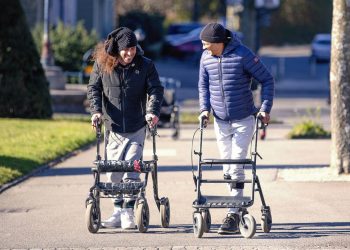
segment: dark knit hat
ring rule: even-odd
[[[126,27],[121,27],[113,31],[107,36],[106,45],[105,49],[108,54],[113,56],[117,56],[120,51],[126,48],[128,48],[133,47],[137,45],[137,41],[136,36],[133,31]]]
[[[207,42],[214,43],[223,43],[228,41],[228,38],[227,31],[221,24],[217,23],[209,23],[203,28],[200,34],[200,39]]]

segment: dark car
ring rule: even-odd
[[[204,25],[199,23],[193,22],[187,23],[181,23],[171,24],[168,29],[167,34],[164,40],[163,51],[163,55],[175,57],[180,58],[186,57],[188,55],[192,55],[200,51],[202,46],[200,41],[198,41],[199,34]]]
[[[317,62],[328,62],[330,61],[331,49],[331,34],[316,34],[312,42],[311,47],[311,59],[313,59]]]
[[[165,43],[164,47],[166,51],[166,55],[170,55],[170,56],[183,59],[189,57],[194,58],[197,62],[203,50],[202,40],[201,42],[200,37],[200,33],[203,27],[203,25],[185,34],[169,35],[165,36]],[[241,40],[243,39],[243,35],[239,32],[235,32],[235,35]]]
[[[184,34],[185,34],[197,28],[202,27],[203,27],[203,24],[198,23],[194,22],[190,22],[188,23],[179,23],[171,24],[168,28],[167,35]]]
[[[82,61],[82,70],[83,82],[88,82],[91,73],[93,68],[94,61],[92,59],[92,55],[93,49],[90,49],[84,53]]]
[[[201,52],[202,50],[202,44],[200,39],[199,38],[200,33],[203,27],[199,27],[187,33],[183,34],[171,35],[167,35],[165,38],[165,44],[166,54],[174,57],[181,58],[185,58],[183,57],[194,55]]]

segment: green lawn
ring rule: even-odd
[[[79,116],[77,117],[57,117],[51,120],[8,119],[0,117],[0,185],[1,185],[23,175],[28,173],[39,166],[92,142],[95,140],[95,133],[92,131],[88,117]]]

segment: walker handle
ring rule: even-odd
[[[201,115],[200,124],[200,129],[206,128],[208,124],[209,118],[207,116],[203,115],[202,117]]]
[[[146,121],[149,128],[151,129],[152,119],[152,117],[147,117]]]
[[[157,131],[157,126],[156,124],[152,126],[151,127],[152,121],[152,117],[147,117],[146,121],[148,126],[148,128],[152,135],[157,135],[156,129]]]
[[[257,117],[258,127],[259,129],[263,129],[268,126],[268,123],[264,123],[262,120],[262,118],[263,118],[261,114],[258,114]]]
[[[94,126],[96,129],[96,137],[100,137],[101,135],[101,130],[102,124],[100,119],[97,119],[93,121],[94,125]]]

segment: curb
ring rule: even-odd
[[[20,183],[37,174],[47,169],[51,168],[60,163],[82,152],[87,150],[96,145],[96,142],[92,142],[80,148],[68,153],[65,155],[57,158],[45,164],[40,166],[29,173],[23,176],[17,178],[11,181],[0,186],[0,194],[10,188]]]

